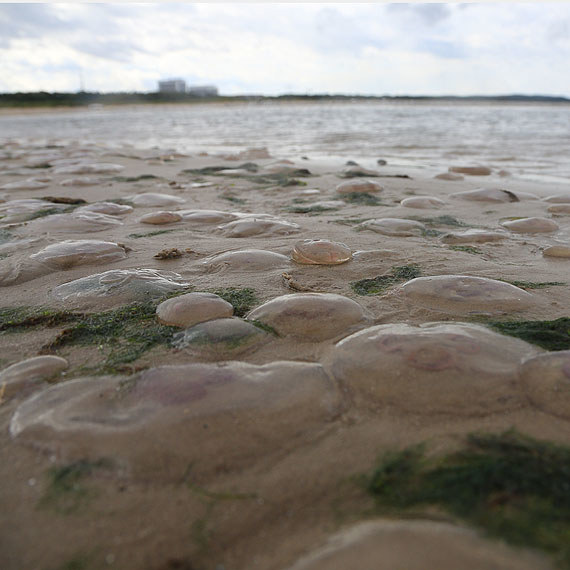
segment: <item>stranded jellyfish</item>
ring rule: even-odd
[[[520,370],[522,385],[531,402],[537,407],[546,412],[563,418],[570,419],[570,350],[556,352],[551,352],[526,359],[521,365]]]
[[[455,167],[450,167],[448,170],[455,173],[464,174],[474,176],[485,176],[491,174],[491,169],[487,167],[483,166],[457,166]]]
[[[50,452],[56,460],[67,462],[80,459],[96,460],[102,457],[133,477],[158,480],[178,480],[191,463],[193,475],[207,476],[222,468],[226,471],[241,468],[281,452],[286,447],[300,445],[319,436],[342,408],[342,398],[319,364],[279,361],[261,366],[232,361],[212,364],[199,363],[153,368],[125,378],[117,377],[80,378],[51,387],[33,396],[18,407],[10,422],[10,434],[17,442]]]
[[[439,208],[445,205],[444,201],[438,198],[429,196],[417,196],[404,199],[400,202],[400,206],[406,207],[422,209],[426,209]]]
[[[398,288],[397,293],[413,304],[440,311],[462,314],[482,313],[493,314],[524,310],[533,305],[534,296],[513,285],[504,282],[486,278],[458,275],[440,275],[442,276],[419,277],[409,281]]]
[[[114,216],[123,216],[133,211],[132,206],[114,203],[115,202],[96,202],[78,208],[74,211],[77,213],[82,212],[92,212]]]
[[[221,318],[200,323],[174,335],[172,345],[177,348],[187,353],[197,355],[202,358],[225,359],[232,358],[259,347],[269,341],[273,336],[259,327],[237,318]]]
[[[539,217],[531,217],[529,218],[525,218],[502,222],[501,225],[510,230],[519,233],[551,233],[556,231],[559,229],[559,225],[555,222],[547,218]]]
[[[136,206],[141,207],[158,207],[179,205],[185,203],[184,199],[176,196],[160,193],[141,193],[125,197],[125,199],[131,202]]]
[[[230,251],[214,255],[204,259],[201,263],[207,271],[215,271],[227,269],[247,271],[254,271],[279,268],[284,267],[290,264],[289,258],[284,255],[270,251],[254,249],[244,249],[246,250]]]
[[[19,190],[36,190],[45,188],[49,186],[49,184],[45,182],[40,181],[36,179],[31,178],[24,181],[17,181],[9,183],[0,186],[0,190],[6,190],[10,191]]]
[[[112,242],[93,240],[67,240],[49,245],[38,252],[30,256],[30,259],[41,263],[55,270],[60,270],[82,265],[107,263],[127,258],[126,248],[123,245]]]
[[[184,282],[180,275],[173,272],[144,268],[137,269],[118,269],[88,276],[57,286],[53,291],[52,295],[59,301],[68,301],[104,297],[124,296],[129,300],[144,300],[162,297],[167,294],[186,289],[190,285]]]
[[[564,204],[555,204],[548,207],[547,210],[549,213],[558,214],[570,214],[570,203],[565,203],[567,204],[562,203]]]
[[[229,237],[240,238],[261,235],[267,236],[276,235],[288,235],[300,232],[300,225],[275,218],[265,218],[249,217],[235,220],[219,226],[214,231],[217,233]]]
[[[481,229],[471,229],[460,232],[449,232],[441,237],[441,241],[446,244],[478,243],[492,242],[504,239],[509,236],[505,233],[497,232]]]
[[[421,236],[425,230],[425,225],[420,222],[411,220],[394,218],[381,218],[366,221],[356,226],[359,229],[367,229],[385,235],[402,237]]]
[[[102,180],[101,179],[84,176],[85,177],[77,177],[64,180],[59,183],[63,186],[80,187],[84,187],[97,185],[101,184]]]
[[[505,189],[493,188],[481,188],[472,190],[454,193],[449,196],[453,197],[473,201],[498,202],[518,202],[519,199],[518,195],[511,191]]]
[[[291,256],[294,261],[301,264],[326,265],[336,265],[344,263],[348,261],[352,258],[352,253],[349,247],[343,243],[329,241],[322,239],[315,240],[311,239],[306,239],[295,243]]]
[[[350,180],[339,184],[336,188],[336,192],[339,194],[364,193],[375,193],[382,192],[384,189],[380,184],[374,181],[368,180]]]
[[[157,320],[162,324],[171,326],[186,327],[205,321],[233,316],[233,306],[219,296],[212,293],[200,292],[192,292],[186,294],[171,298],[159,304],[156,310]]]
[[[93,233],[112,229],[124,223],[116,217],[105,214],[88,211],[82,211],[72,213],[51,215],[32,222],[34,230],[56,234],[63,233]]]
[[[358,303],[342,295],[323,293],[296,293],[275,298],[250,312],[246,318],[253,321],[257,320],[271,327],[280,335],[296,337],[308,341],[320,341],[338,336],[343,333],[349,333],[353,327],[365,324],[369,318],[366,312]]]
[[[183,219],[181,215],[177,212],[163,211],[153,212],[143,215],[138,221],[141,223],[157,225],[174,223],[179,222]]]
[[[555,246],[550,246],[544,249],[543,256],[549,257],[564,258],[570,258],[570,246],[566,245],[553,245]]]
[[[187,222],[193,225],[204,225],[225,223],[237,219],[238,215],[234,213],[215,210],[181,210],[176,213],[181,215],[184,222]]]
[[[25,221],[40,213],[52,211],[61,211],[68,207],[64,204],[57,204],[38,199],[22,199],[20,200],[10,200],[0,204],[0,216],[2,223],[9,223]]]
[[[445,522],[436,522],[428,520],[379,520],[359,523],[340,531],[329,537],[327,543],[304,556],[286,570],[345,570],[352,567],[361,570],[418,570],[452,568],[467,570],[552,570],[552,566],[538,555],[521,551],[497,542],[488,541],[473,530]]]
[[[70,175],[83,174],[107,174],[120,172],[125,168],[121,165],[108,163],[81,163],[79,164],[59,167],[54,170],[54,174],[66,174]]]
[[[567,194],[562,194],[552,195],[545,198],[544,197],[544,201],[551,203],[558,204],[569,204],[570,202],[570,193],[565,193]]]
[[[541,350],[521,340],[501,335],[482,326],[457,323],[428,323],[418,327],[402,324],[379,325],[365,329],[339,341],[325,360],[325,366],[353,395],[358,405],[389,406],[416,413],[427,414],[446,413],[464,415],[483,415],[520,407],[524,401],[518,391],[518,366],[522,357],[539,353]]]
[[[46,355],[29,358],[16,363],[0,371],[0,388],[4,397],[10,397],[20,391],[28,389],[41,382],[52,378],[58,375],[68,367],[68,361],[58,356]]]

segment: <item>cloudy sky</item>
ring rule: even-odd
[[[78,91],[81,74],[87,91],[155,91],[159,80],[178,76],[191,84],[215,84],[222,95],[304,93],[467,95],[520,93],[570,96],[570,3],[394,3],[200,3],[74,3],[0,3],[0,92],[31,91]]]

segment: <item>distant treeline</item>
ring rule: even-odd
[[[178,103],[252,101],[321,101],[325,100],[336,101],[356,100],[369,101],[408,101],[491,102],[528,102],[569,103],[570,99],[564,97],[550,96],[507,95],[501,96],[365,96],[361,95],[323,94],[304,95],[300,94],[287,94],[276,96],[248,95],[203,97],[191,94],[181,93],[161,93],[157,92],[145,93],[101,93],[95,92],[53,93],[43,92],[9,93],[0,94],[0,107],[70,107],[96,105],[108,105],[158,103]]]

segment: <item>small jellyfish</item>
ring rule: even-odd
[[[483,166],[457,166],[455,167],[451,167],[447,170],[450,172],[469,175],[472,176],[486,176],[491,174],[491,169],[487,167]]]
[[[31,178],[24,181],[17,181],[5,184],[0,186],[0,190],[14,191],[23,190],[36,190],[45,188],[49,186],[49,183],[43,182],[33,178]]]
[[[248,218],[238,219],[219,226],[213,231],[227,237],[241,238],[261,235],[265,236],[278,235],[288,235],[300,232],[300,225],[284,220],[251,217],[253,218]]]
[[[401,206],[406,207],[422,209],[428,209],[439,208],[445,205],[444,201],[438,198],[430,196],[416,196],[404,199],[400,203]]]
[[[67,174],[71,175],[80,174],[108,174],[121,172],[124,168],[122,165],[107,163],[81,163],[79,164],[59,167],[54,170],[54,174]]]
[[[233,306],[229,303],[217,295],[211,293],[201,292],[192,292],[169,299],[159,304],[156,310],[157,320],[162,324],[171,326],[188,327],[204,321],[205,321],[233,316]]]
[[[339,194],[364,193],[378,193],[383,191],[384,189],[380,184],[374,181],[368,180],[350,180],[339,184],[336,188],[336,192]]]
[[[343,243],[329,241],[322,239],[315,240],[311,239],[306,239],[295,243],[291,256],[294,261],[301,264],[326,265],[336,265],[344,263],[348,261],[352,258],[352,253],[349,247]]]
[[[549,196],[545,198],[544,197],[544,201],[551,203],[558,204],[569,204],[570,202],[570,193],[565,193],[567,194],[558,194]]]
[[[503,240],[509,236],[505,233],[497,232],[481,229],[469,229],[462,232],[449,232],[441,237],[441,241],[446,244],[478,243],[493,242]]]
[[[125,246],[112,242],[93,240],[67,240],[57,243],[51,244],[38,252],[30,256],[30,259],[41,263],[55,270],[67,269],[75,266],[91,264],[100,264],[125,259],[127,255]]]
[[[296,293],[275,298],[258,307],[249,313],[246,318],[253,321],[257,320],[273,328],[279,335],[296,337],[304,340],[317,342],[339,336],[341,334],[351,332],[353,327],[366,325],[370,318],[362,306],[350,299],[341,295],[324,293]]]
[[[380,218],[366,221],[355,227],[359,229],[367,229],[385,235],[402,237],[421,236],[425,230],[425,225],[420,222],[412,220],[393,218]]]
[[[131,202],[138,207],[156,207],[173,206],[186,203],[184,199],[176,196],[160,193],[141,193],[125,197],[125,199]]]
[[[544,249],[543,256],[547,257],[564,258],[570,258],[570,245],[553,245],[555,246],[550,246]]]
[[[558,214],[570,214],[570,203],[562,203],[560,204],[555,204],[551,206],[548,207],[547,210],[549,213]]]
[[[517,390],[518,368],[521,357],[539,353],[541,350],[523,341],[505,336],[478,325],[458,323],[428,323],[418,327],[402,324],[378,325],[359,331],[339,341],[323,362],[326,369],[353,394],[359,405],[390,406],[403,410],[421,414],[449,413],[463,415],[483,415],[520,407],[524,400]]]
[[[109,215],[112,216],[123,216],[133,211],[132,206],[114,203],[115,202],[97,202],[76,208],[75,213],[83,212],[91,212]]]
[[[100,184],[102,180],[100,179],[88,177],[77,177],[75,178],[67,179],[60,182],[60,185],[65,186],[70,186],[81,187],[92,186]]]
[[[124,223],[116,217],[90,211],[81,211],[64,214],[55,214],[34,221],[32,226],[35,230],[43,232],[48,232],[52,234],[69,233],[93,233],[112,229]]]
[[[460,174],[451,172],[444,172],[446,173],[441,173],[435,176],[434,178],[442,180],[451,181],[459,181],[464,180],[464,176]]]
[[[194,225],[202,225],[217,224],[231,221],[237,219],[239,215],[233,213],[215,210],[181,210],[176,212],[181,215],[184,222],[190,223]]]
[[[519,233],[551,233],[560,229],[557,223],[547,218],[539,217],[529,217],[520,219],[502,222],[501,225],[510,230]]]
[[[158,212],[153,212],[143,215],[138,221],[141,223],[157,225],[167,224],[179,222],[184,218],[177,212],[163,211]]]
[[[213,271],[229,269],[235,270],[254,271],[281,268],[290,264],[289,258],[284,255],[270,251],[254,249],[241,250],[225,252],[211,256],[203,260],[200,264],[208,271]]]
[[[522,289],[508,283],[491,279],[461,275],[440,275],[442,276],[419,277],[411,280],[400,286],[396,292],[409,302],[438,311],[460,314],[498,314],[524,310],[532,306],[535,301],[534,296]]]
[[[522,384],[531,402],[537,407],[546,412],[570,420],[570,350],[555,352],[551,352],[528,358],[521,363],[520,372]]]
[[[516,202],[520,201],[518,195],[511,191],[497,188],[481,188],[472,190],[454,193],[450,195],[451,197],[474,201],[497,202]]]
[[[68,366],[68,361],[58,356],[46,355],[29,358],[16,363],[0,371],[0,389],[3,389],[3,397],[10,397],[19,392],[30,388],[34,385],[46,380],[49,380],[63,372]]]

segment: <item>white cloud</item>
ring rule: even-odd
[[[407,4],[240,3],[114,4],[69,3],[63,4],[0,4],[0,91],[33,90],[78,90],[78,70],[83,69],[87,88],[103,91],[154,89],[159,79],[171,76],[182,77],[193,83],[215,83],[224,94],[298,92],[442,94],[552,93],[570,96],[570,74],[561,72],[570,60],[570,3],[526,3],[435,4],[431,3]]]

